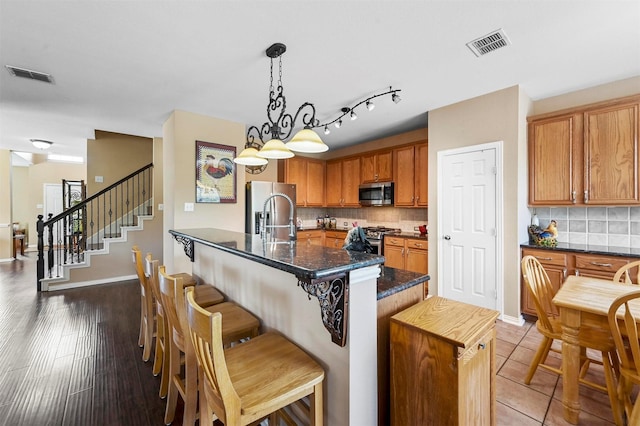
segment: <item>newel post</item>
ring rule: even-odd
[[[41,281],[44,277],[44,240],[43,242],[44,234],[44,228],[43,215],[38,215],[38,218],[36,226],[37,232],[37,248],[38,252],[37,263],[37,291],[41,291]]]

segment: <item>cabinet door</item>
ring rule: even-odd
[[[346,158],[342,162],[342,180],[336,188],[328,188],[329,191],[335,190],[336,192],[340,192],[340,187],[342,190],[342,205],[346,207],[359,207],[359,189],[360,167],[360,157]]]
[[[554,293],[558,291],[560,287],[566,278],[566,268],[560,268],[556,266],[547,265],[543,265],[549,277]],[[522,312],[533,316],[537,317],[537,314],[534,302],[530,294],[530,292],[523,279],[522,298]],[[550,315],[553,313],[549,312],[547,313]]]
[[[408,247],[407,246],[405,254],[405,269],[409,271],[425,274],[427,274],[428,260],[428,250],[423,249],[419,249]]]
[[[536,120],[529,123],[528,149],[529,169],[529,205],[571,205],[577,203],[578,197],[582,200],[581,187],[582,166],[579,161],[581,157],[580,133],[582,120],[578,114],[569,114],[540,120]]]
[[[338,160],[339,161],[328,161],[326,164],[326,205],[329,206],[341,206],[342,198],[342,162]]]
[[[384,249],[384,253],[385,261],[384,265],[390,267],[400,269],[404,269],[404,247],[399,246],[391,245],[385,243]]]
[[[287,159],[285,165],[285,182],[287,183],[296,185],[296,206],[305,206],[307,196],[306,192],[307,184],[307,163],[305,159],[300,157],[292,157],[294,158]]]
[[[371,153],[372,154],[363,154],[361,157],[361,183],[365,183],[376,182],[375,154]]]
[[[623,204],[627,205],[640,204],[640,147],[638,143],[639,131],[639,102],[626,104],[585,112],[584,117],[585,162],[584,197],[584,204],[617,205]]]
[[[394,166],[395,186],[394,190],[395,194],[395,206],[413,206],[415,201],[415,195],[414,146],[409,146],[400,148],[394,150]]]
[[[393,181],[393,172],[392,174],[393,166],[393,158],[392,151],[376,153],[376,172],[378,181]]]
[[[306,206],[323,206],[325,202],[325,165],[324,161],[311,159],[307,159],[307,177]]]
[[[414,171],[415,175],[415,204],[420,207],[428,207],[428,143],[422,143],[415,146],[414,151],[415,167]]]

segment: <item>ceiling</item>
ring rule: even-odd
[[[28,139],[47,139],[55,143],[50,152],[66,155],[86,155],[86,139],[94,138],[94,129],[149,137],[162,136],[162,126],[173,110],[183,110],[247,124],[261,125],[266,119],[270,61],[264,50],[274,42],[286,43],[282,80],[290,114],[306,101],[314,104],[321,123],[338,117],[341,107],[350,106],[369,96],[385,91],[390,86],[400,90],[401,102],[394,105],[389,95],[376,99],[376,108],[370,112],[360,106],[358,121],[346,120],[341,128],[320,136],[333,149],[426,126],[427,111],[518,84],[534,100],[640,75],[640,1],[317,1],[60,1],[0,0],[0,149],[37,152]],[[500,28],[506,33],[512,45],[477,58],[465,44]],[[12,65],[53,75],[54,85],[12,76],[3,66]]]

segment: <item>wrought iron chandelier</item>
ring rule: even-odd
[[[251,173],[259,173],[266,165],[269,159],[284,159],[294,157],[294,152],[309,153],[319,153],[327,151],[328,147],[313,129],[318,128],[324,128],[325,134],[330,134],[329,125],[333,124],[337,128],[341,127],[343,117],[349,113],[351,120],[357,119],[355,108],[364,104],[370,112],[375,106],[371,100],[391,93],[393,102],[397,103],[401,100],[398,94],[399,90],[391,87],[386,91],[367,98],[350,107],[341,108],[341,114],[333,120],[321,124],[316,117],[316,109],[312,103],[306,102],[299,107],[294,116],[286,112],[286,99],[283,92],[282,79],[282,55],[286,50],[286,46],[282,43],[275,43],[265,50],[267,56],[271,59],[269,101],[267,108],[267,121],[259,127],[252,125],[248,128],[245,149],[233,161],[238,164],[248,166],[247,171]],[[288,143],[282,142],[290,137],[299,118],[304,127],[293,136]],[[273,75],[274,59],[278,58],[278,75],[277,86],[274,87]]]

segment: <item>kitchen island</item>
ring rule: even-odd
[[[185,253],[193,262],[193,273],[197,279],[213,284],[225,294],[228,299],[238,303],[260,318],[263,330],[277,330],[313,356],[325,369],[324,402],[325,425],[377,425],[377,281],[384,258],[381,256],[278,240],[262,241],[261,236],[207,228],[169,231],[184,247]]]

